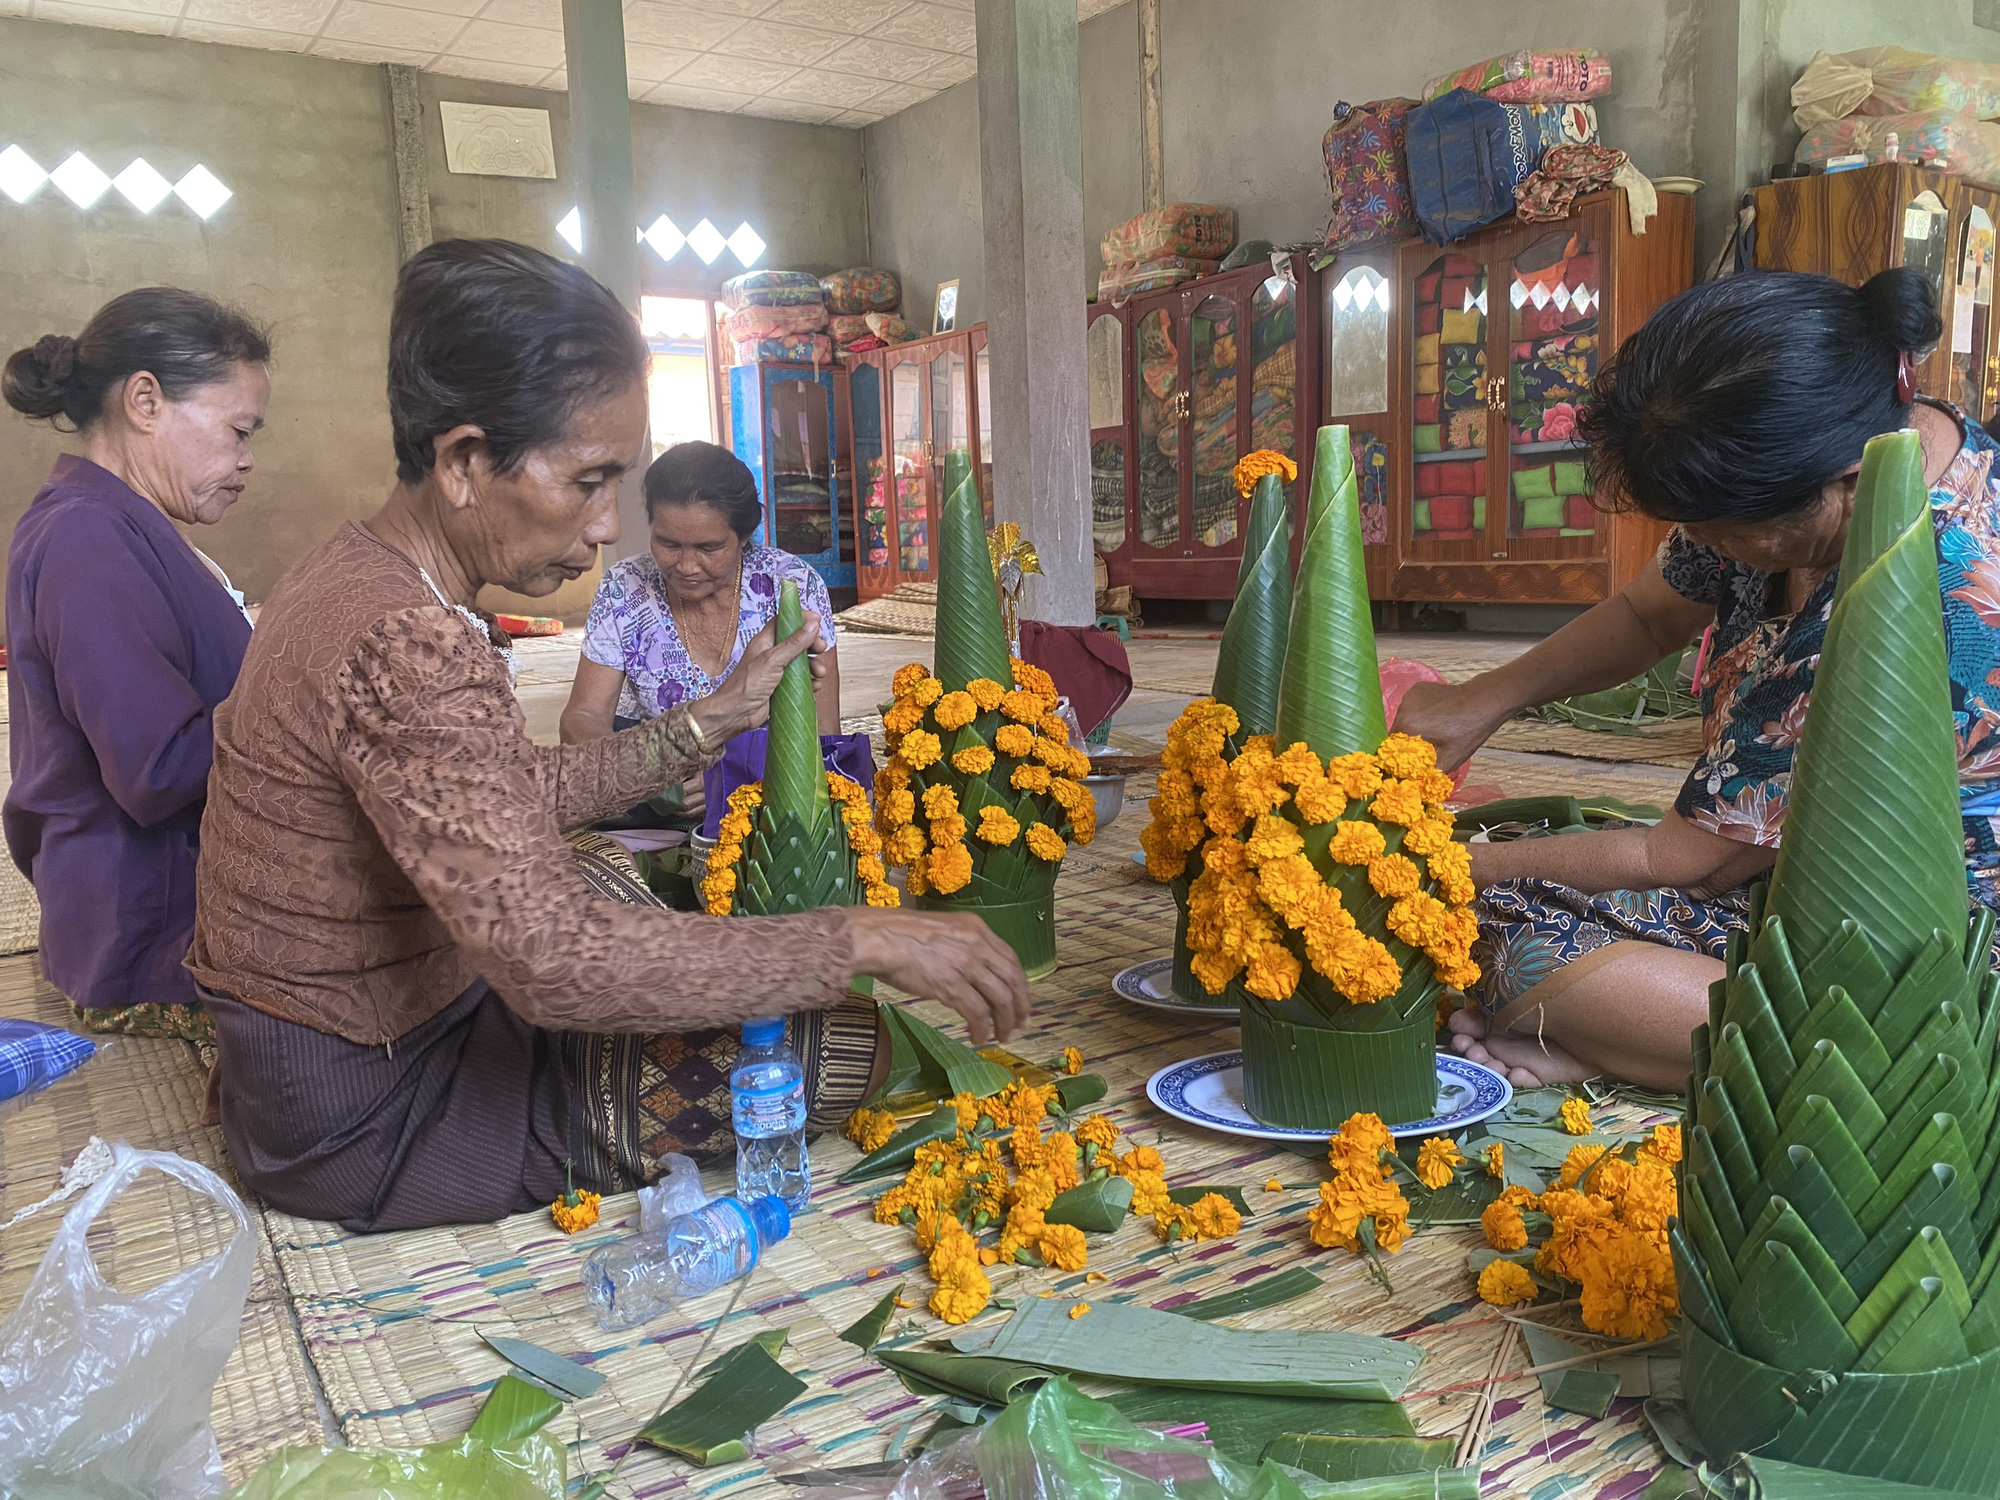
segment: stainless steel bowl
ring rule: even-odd
[[[1101,830],[1116,820],[1123,808],[1127,773],[1120,771],[1099,771],[1084,777],[1084,783],[1091,792],[1095,806],[1097,828]]]

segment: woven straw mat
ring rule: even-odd
[[[701,1349],[704,1361],[764,1330],[789,1330],[783,1362],[809,1382],[805,1396],[758,1430],[753,1460],[707,1472],[645,1448],[624,1464],[611,1492],[638,1496],[774,1493],[771,1471],[876,1462],[898,1434],[926,1431],[935,1401],[911,1395],[873,1359],[835,1336],[901,1282],[915,1305],[890,1332],[946,1333],[921,1307],[931,1288],[908,1230],[874,1224],[869,1205],[888,1183],[841,1186],[832,1180],[855,1154],[844,1140],[819,1143],[814,1208],[760,1263],[724,1324],[710,1336],[736,1288],[725,1288],[637,1329],[608,1334],[594,1324],[578,1282],[582,1257],[637,1224],[633,1196],[607,1198],[601,1223],[570,1240],[539,1211],[488,1225],[370,1236],[272,1214],[274,1241],[314,1363],[349,1443],[407,1445],[458,1436],[506,1365],[480,1341],[482,1330],[528,1338],[590,1365],[610,1378],[599,1394],[574,1404],[553,1430],[574,1441],[573,1468],[596,1473],[621,1454]],[[997,1297],[1040,1293],[1151,1304],[1221,1290],[1303,1262],[1327,1278],[1323,1294],[1234,1320],[1242,1326],[1339,1328],[1411,1338],[1427,1351],[1413,1394],[1486,1378],[1505,1327],[1475,1297],[1463,1258],[1480,1241],[1476,1228],[1427,1228],[1388,1261],[1395,1291],[1385,1291],[1353,1256],[1311,1251],[1304,1226],[1312,1191],[1262,1192],[1266,1178],[1309,1184],[1323,1175],[1323,1163],[1173,1123],[1144,1101],[1145,1078],[1164,1063],[1235,1045],[1233,1024],[1137,1009],[1113,997],[1109,981],[1124,966],[1166,953],[1173,929],[1172,899],[1131,861],[1150,779],[1135,778],[1136,809],[1065,863],[1057,904],[1059,970],[1037,987],[1034,1026],[1010,1045],[1024,1058],[1045,1062],[1073,1043],[1112,1085],[1102,1109],[1138,1140],[1158,1144],[1176,1184],[1238,1184],[1256,1212],[1235,1240],[1170,1251],[1140,1219],[1092,1241],[1089,1268],[1109,1280],[1021,1267],[995,1272]],[[1635,1401],[1618,1401],[1602,1422],[1548,1411],[1531,1376],[1501,1385],[1484,1451],[1489,1496],[1634,1495],[1661,1463]],[[1459,1433],[1472,1419],[1478,1396],[1468,1391],[1411,1400],[1412,1414],[1426,1433]],[[727,1189],[725,1173],[709,1171],[710,1190]],[[927,1002],[921,1013],[943,1023],[947,1013]],[[1518,1341],[1509,1369],[1525,1368]]]

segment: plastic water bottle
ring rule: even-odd
[[[742,1029],[743,1045],[731,1076],[733,1120],[737,1144],[737,1193],[747,1201],[766,1194],[781,1199],[793,1213],[805,1210],[810,1195],[810,1172],[805,1135],[807,1113],[803,1068],[784,1038],[784,1022],[776,1018],[747,1022]]]
[[[663,1230],[630,1236],[600,1247],[586,1259],[582,1274],[583,1287],[601,1327],[614,1330],[632,1327],[659,1315],[681,1299],[696,1297],[749,1273],[764,1249],[788,1236],[791,1216],[781,1200],[765,1195],[746,1204],[733,1197],[716,1198],[695,1211],[670,1220]]]

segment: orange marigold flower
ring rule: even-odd
[[[939,679],[927,674],[916,682],[911,692],[911,699],[927,709],[939,701],[943,693],[943,685]]]
[[[1457,1142],[1448,1137],[1438,1136],[1425,1139],[1420,1146],[1416,1173],[1420,1181],[1433,1190],[1441,1189],[1453,1180],[1456,1168],[1466,1161]]]
[[[1000,753],[1016,758],[1022,758],[1032,754],[1036,741],[1033,730],[1021,724],[1002,724],[994,733],[994,746]]]
[[[1303,778],[1296,785],[1292,798],[1301,816],[1310,825],[1320,825],[1337,820],[1346,809],[1349,799],[1337,784],[1323,775]]]
[[[1299,829],[1287,819],[1268,813],[1257,817],[1245,845],[1246,853],[1251,863],[1258,865],[1300,854],[1304,846]]]
[[[981,840],[996,846],[1004,846],[1012,843],[1020,832],[1020,822],[998,805],[989,804],[981,809],[980,820],[976,833]]]
[[[1588,1102],[1580,1097],[1572,1096],[1563,1100],[1559,1110],[1560,1123],[1563,1129],[1572,1135],[1586,1135],[1592,1132],[1593,1125]]]
[[[1063,1070],[1067,1075],[1074,1076],[1081,1074],[1084,1064],[1084,1059],[1080,1049],[1074,1046],[1067,1046],[1062,1055]]]
[[[1045,670],[1018,657],[1011,657],[1010,661],[1013,678],[1017,686],[1053,700],[1059,695],[1052,677]]]
[[[1459,847],[1454,843],[1452,822],[1428,817],[1409,827],[1402,842],[1402,852],[1421,857],[1428,857],[1450,848]]]
[[[1044,714],[1037,722],[1036,729],[1041,736],[1063,744],[1068,744],[1068,724],[1054,713]]]
[[[1376,751],[1376,758],[1385,775],[1401,779],[1415,778],[1436,768],[1435,748],[1427,741],[1417,736],[1391,732]]]
[[[967,776],[983,775],[992,769],[995,759],[993,751],[982,745],[974,745],[956,752],[950,760],[954,769]]]
[[[1679,1163],[1682,1158],[1682,1146],[1681,1127],[1677,1124],[1663,1124],[1654,1128],[1649,1139],[1641,1149],[1668,1164]]]
[[[1084,1269],[1087,1259],[1087,1243],[1082,1230],[1070,1225],[1044,1225],[1035,1247],[1046,1263],[1057,1269],[1072,1272]]]
[[[1284,454],[1274,449],[1257,449],[1238,460],[1231,472],[1232,481],[1240,496],[1249,498],[1259,479],[1268,474],[1279,474],[1287,485],[1295,480],[1298,472],[1296,463]]]
[[[1377,894],[1387,897],[1403,897],[1415,893],[1419,889],[1420,875],[1414,863],[1400,854],[1391,854],[1371,861],[1368,866],[1368,879],[1372,888]]]
[[[1067,845],[1059,834],[1047,824],[1038,821],[1030,825],[1026,832],[1026,844],[1031,853],[1043,860],[1051,862],[1059,861],[1065,856]]]
[[[962,888],[971,880],[972,862],[970,854],[961,844],[954,842],[948,846],[936,849],[927,857],[925,873],[929,885],[941,894],[950,894]]]
[[[885,847],[890,862],[899,867],[909,865],[923,854],[927,846],[924,831],[914,824],[908,824],[897,829],[886,842]]]
[[[1250,957],[1246,966],[1245,983],[1251,993],[1263,999],[1275,1001],[1289,998],[1295,992],[1302,970],[1300,960],[1280,942],[1268,942],[1261,945]]]
[[[1493,1260],[1480,1272],[1477,1286],[1479,1297],[1488,1304],[1505,1307],[1533,1301],[1537,1295],[1537,1288],[1529,1272],[1514,1262],[1506,1260]]]
[[[898,752],[913,768],[921,770],[940,759],[942,746],[937,735],[923,730],[913,730],[904,736]]]
[[[1527,1243],[1527,1232],[1519,1207],[1505,1200],[1494,1200],[1481,1214],[1481,1227],[1488,1244],[1494,1249],[1505,1252],[1523,1249]]]
[[[1420,790],[1415,783],[1386,781],[1370,805],[1370,812],[1377,822],[1411,826],[1423,820],[1426,811]]]
[[[1000,705],[1000,712],[1007,718],[1026,726],[1032,726],[1039,722],[1044,712],[1044,704],[1040,695],[1023,689],[1017,689],[1004,695]]]
[[[1330,857],[1343,864],[1364,865],[1383,856],[1387,843],[1381,829],[1372,823],[1359,821],[1344,821],[1338,823],[1328,847]]]
[[[1000,684],[990,679],[976,678],[967,683],[965,691],[970,695],[981,712],[989,712],[999,707],[1006,691]]]
[[[1374,758],[1364,753],[1355,752],[1328,760],[1326,772],[1327,777],[1340,785],[1351,800],[1372,796],[1382,783],[1382,773]]]
[[[960,690],[944,694],[940,697],[932,711],[933,717],[942,730],[957,730],[971,723],[978,713],[977,703],[967,692]]]
[[[904,697],[911,693],[919,681],[930,675],[929,670],[920,663],[912,662],[904,665],[896,670],[892,679],[892,694],[897,697]]]
[[[1032,763],[1024,763],[1015,767],[1009,779],[1010,786],[1015,789],[1037,793],[1049,792],[1052,784],[1051,774],[1046,766]]]

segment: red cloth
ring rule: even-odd
[[[1441,472],[1445,465],[1437,463],[1427,463],[1416,466],[1416,492],[1419,497],[1431,497],[1443,493]]]
[[[1420,335],[1439,333],[1441,328],[1441,308],[1436,302],[1423,302],[1416,308],[1416,332]]]
[[[1571,528],[1595,527],[1597,519],[1597,511],[1590,496],[1573,495],[1566,498],[1564,513],[1565,525]]]
[[[1434,530],[1441,532],[1466,530],[1472,527],[1472,498],[1469,494],[1461,495],[1441,495],[1431,500],[1431,513]]]
[[[1440,419],[1440,396],[1436,393],[1413,397],[1413,413],[1412,420],[1414,425],[1430,425],[1438,423]]]
[[[1451,496],[1469,496],[1483,492],[1485,488],[1485,459],[1437,464],[1428,466],[1439,471],[1434,493]]]
[[[1129,697],[1132,687],[1132,673],[1126,649],[1116,635],[1090,627],[1066,627],[1035,620],[1020,622],[1020,653],[1023,660],[1048,672],[1059,693],[1067,697],[1085,736],[1104,724]]]

